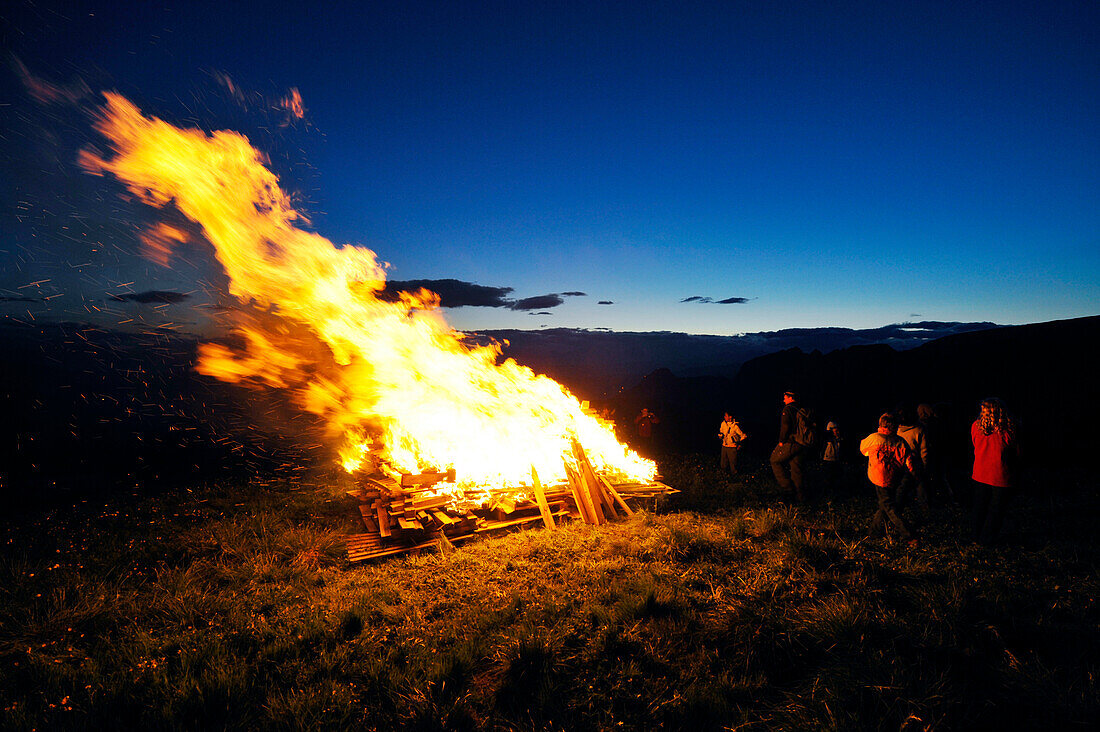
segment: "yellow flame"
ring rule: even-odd
[[[201,226],[230,278],[230,293],[277,325],[255,319],[236,328],[242,344],[239,351],[214,343],[201,348],[199,371],[224,380],[292,389],[302,407],[323,416],[344,441],[339,460],[349,472],[362,468],[369,455],[401,472],[454,469],[462,483],[508,488],[528,482],[532,465],[545,480],[564,480],[563,458],[568,459],[571,439],[579,439],[596,468],[625,479],[646,480],[655,476],[655,466],[618,442],[612,429],[585,413],[577,399],[559,384],[509,359],[499,363],[499,346],[471,347],[441,318],[435,293],[402,294],[399,300],[379,299],[386,277],[373,252],[359,246],[337,246],[321,236],[297,227],[304,218],[294,209],[261,156],[242,134],[183,129],[145,115],[125,98],[110,92],[95,127],[108,139],[115,154],[107,159],[84,151],[80,161],[88,172],[114,174],[134,194],[153,206],[173,205]],[[325,345],[324,352],[310,351],[303,329]]]

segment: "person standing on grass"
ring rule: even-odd
[[[914,495],[918,507],[926,519],[931,509],[928,486],[927,467],[929,452],[927,437],[923,428],[908,409],[900,409],[898,413],[899,426],[897,433],[909,446],[915,467],[911,474],[903,478],[896,500],[899,509],[909,500],[910,494]]]
[[[924,431],[927,454],[924,467],[928,483],[929,499],[943,506],[947,502],[956,503],[956,498],[947,475],[943,431],[940,418],[933,406],[922,402],[917,408],[919,422]]]
[[[720,426],[719,431],[722,442],[720,461],[720,470],[728,469],[732,475],[738,475],[737,461],[740,445],[747,436],[738,423],[727,411]]]
[[[783,491],[789,492],[793,489],[797,501],[805,503],[807,497],[804,486],[804,477],[803,472],[805,457],[804,446],[795,439],[799,426],[799,409],[795,392],[787,391],[782,396],[784,405],[780,418],[780,426],[778,442],[770,457],[770,461],[776,480]]]
[[[826,482],[830,490],[836,491],[843,485],[843,463],[841,455],[841,440],[839,426],[833,421],[829,421],[826,426],[822,458]]]
[[[868,457],[868,479],[874,487],[878,501],[878,509],[872,520],[869,536],[873,537],[885,532],[886,520],[893,524],[909,547],[917,547],[918,539],[896,510],[894,504],[894,495],[904,476],[915,468],[912,454],[906,442],[897,435],[897,424],[893,415],[887,413],[880,416],[877,431],[869,435],[860,442],[860,453]]]
[[[653,426],[660,421],[657,416],[649,411],[648,408],[642,408],[640,413],[635,419],[635,423],[639,440],[646,452],[651,456],[653,451]]]
[[[981,401],[979,418],[971,425],[971,434],[974,447],[974,462],[972,474],[974,493],[973,520],[972,524],[974,539],[987,547],[997,541],[1010,491],[1016,484],[1018,466],[1019,450],[1015,423],[999,398],[990,398]]]

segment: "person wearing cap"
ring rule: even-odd
[[[910,448],[904,440],[897,436],[897,423],[893,415],[885,412],[879,419],[877,431],[869,435],[860,442],[860,453],[868,457],[868,479],[874,488],[878,499],[878,509],[872,520],[869,536],[873,538],[885,532],[887,519],[898,530],[902,539],[911,547],[918,545],[918,539],[896,510],[894,504],[894,495],[903,477],[914,469],[914,462]]]
[[[771,453],[770,462],[776,479],[781,489],[788,492],[793,489],[797,502],[805,502],[807,497],[805,492],[803,470],[805,456],[803,446],[793,439],[798,426],[798,413],[797,398],[794,392],[788,391],[783,394],[784,405],[780,418],[780,426],[778,443]]]
[[[843,484],[843,465],[840,446],[841,442],[839,427],[834,421],[829,421],[826,426],[824,438],[824,446],[822,455],[825,477],[828,485],[835,490]]]
[[[719,428],[719,434],[722,440],[720,463],[720,470],[728,468],[732,475],[737,475],[737,460],[740,444],[747,436],[738,423],[727,411]]]

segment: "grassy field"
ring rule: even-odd
[[[964,540],[962,512],[946,508],[924,530],[925,544],[917,550],[864,540],[873,498],[858,492],[802,508],[784,508],[765,479],[751,476],[734,483],[716,474],[712,459],[686,457],[662,464],[667,480],[684,491],[667,505],[606,527],[571,525],[556,531],[527,530],[368,565],[348,565],[343,558],[341,536],[358,529],[339,480],[195,485],[190,490],[82,503],[7,521],[0,560],[0,726],[9,729],[243,728],[484,729],[1093,729],[1100,721],[1100,580],[1095,491],[1034,489],[1013,504],[1007,547],[985,550]]]

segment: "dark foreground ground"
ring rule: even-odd
[[[762,474],[734,482],[719,476],[710,456],[666,459],[661,470],[684,493],[621,524],[517,532],[406,558],[350,567],[343,559],[341,537],[358,528],[339,479],[226,481],[85,502],[8,518],[0,535],[0,724],[5,729],[127,729],[318,728],[411,729],[1095,729],[1100,722],[1100,584],[1096,488],[1036,478],[1014,504],[1004,546],[986,550],[965,540],[963,511],[944,507],[926,528],[920,549],[863,540],[873,501],[858,489],[831,496],[810,507],[784,508]]]

